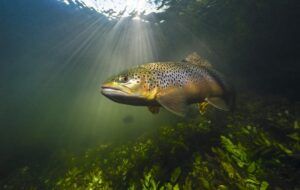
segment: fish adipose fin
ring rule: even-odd
[[[186,99],[184,93],[182,89],[168,89],[170,90],[166,90],[157,94],[157,98],[156,99],[159,104],[169,111],[175,114],[183,117],[186,113],[187,107]]]
[[[229,111],[230,110],[227,104],[222,98],[218,97],[212,97],[204,99],[211,105],[217,108],[225,111]]]
[[[212,67],[212,65],[208,62],[209,61],[201,57],[195,52],[194,52],[190,54],[182,61],[197,65],[205,67]]]
[[[158,114],[159,112],[160,107],[158,106],[148,106],[148,110],[152,113],[154,114]]]

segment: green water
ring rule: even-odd
[[[299,58],[296,38],[298,34],[297,19],[297,1],[192,1],[156,1],[169,7],[164,12],[141,16],[141,20],[133,20],[129,17],[115,20],[87,8],[78,9],[78,5],[74,4],[67,5],[54,0],[30,1],[4,1],[0,2],[0,135],[0,189],[299,189],[300,164],[299,123]],[[237,93],[236,109],[234,113],[221,112],[211,107],[204,115],[200,115],[195,107],[191,108],[187,118],[178,117],[162,109],[158,115],[151,114],[146,107],[137,107],[118,104],[107,99],[100,94],[100,85],[107,78],[123,70],[142,63],[160,61],[180,61],[188,54],[195,51],[206,58],[235,85]]]

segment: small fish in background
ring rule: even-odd
[[[129,115],[128,115],[124,117],[123,117],[122,121],[126,124],[129,124],[133,122],[134,120],[133,116]]]
[[[233,110],[235,101],[235,94],[232,87],[219,72],[215,70],[209,62],[201,57],[196,53],[192,53],[186,57],[182,62],[159,62],[143,64],[123,72],[113,77],[104,83],[101,87],[102,88],[101,93],[108,98],[119,103],[138,106],[147,106],[152,113],[158,113],[160,108],[163,107],[175,114],[181,116],[185,116],[188,105],[196,103],[199,105],[199,110],[202,115],[205,112],[207,105],[211,105],[216,108],[227,111]]]

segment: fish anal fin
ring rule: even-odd
[[[156,99],[159,104],[169,111],[177,115],[181,116],[185,116],[187,108],[187,105],[185,95],[183,90],[181,89],[168,89],[158,93]]]
[[[211,105],[217,108],[225,111],[229,111],[230,110],[226,102],[220,97],[208,97],[210,98],[206,98],[206,101]]]
[[[195,52],[194,52],[190,54],[183,60],[186,62],[197,65],[205,67],[212,67],[212,65],[208,62],[209,61],[201,57]]]
[[[159,113],[160,107],[158,106],[148,106],[148,110],[152,113],[154,114],[158,114]]]
[[[209,103],[205,101],[198,104],[200,114],[203,115],[205,112]]]

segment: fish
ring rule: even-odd
[[[106,97],[113,101],[118,103],[136,106],[147,106],[150,112],[157,115],[161,107],[179,116],[186,116],[188,106],[192,104],[198,104],[200,114],[204,114],[207,109],[207,106],[210,105],[220,110],[229,111],[233,111],[235,106],[235,92],[233,87],[223,75],[215,69],[208,60],[200,56],[194,51],[181,61],[175,62],[157,62],[142,64],[124,71],[106,80],[101,86],[101,93]]]

